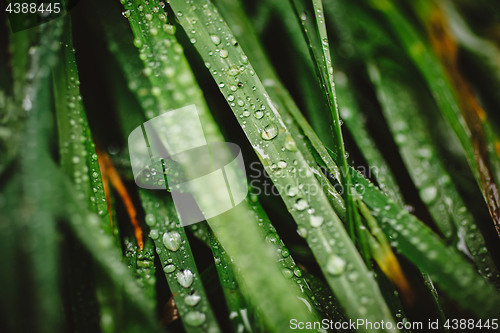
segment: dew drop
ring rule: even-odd
[[[261,137],[265,140],[271,140],[275,138],[278,134],[278,130],[275,124],[269,124],[262,130]]]
[[[176,275],[177,280],[180,285],[185,288],[189,288],[192,284],[194,279],[194,276],[192,272],[188,269],[178,272]]]
[[[202,297],[197,294],[191,294],[193,295],[188,295],[184,298],[184,302],[189,306],[195,306],[200,302],[201,298]]]
[[[176,252],[180,247],[181,243],[181,238],[180,234],[176,231],[170,231],[172,232],[165,233],[163,237],[163,243],[168,250]]]
[[[311,226],[316,228],[320,227],[323,223],[324,218],[322,216],[318,216],[312,215],[310,217],[310,222]]]
[[[163,269],[164,272],[167,273],[171,273],[175,271],[176,270],[176,266],[172,264],[167,264]]]
[[[287,194],[288,196],[292,197],[296,196],[299,192],[299,188],[295,186],[292,186],[288,189]]]
[[[289,151],[293,151],[291,152],[297,151],[297,149],[296,142],[295,142],[290,134],[287,134],[285,141],[285,148]]]
[[[306,200],[301,198],[300,198],[295,202],[294,206],[297,210],[302,211],[306,209],[309,206]]]
[[[210,37],[212,41],[215,45],[219,45],[221,43],[220,38],[216,35],[210,35]]]
[[[437,188],[434,186],[430,186],[425,188],[420,191],[420,195],[423,201],[428,204],[432,202],[436,199],[437,195]]]
[[[301,227],[301,228],[298,229],[297,232],[302,238],[306,238],[308,233],[306,228]]]
[[[255,111],[254,114],[255,118],[260,119],[264,116],[264,112],[263,112],[259,110]]]
[[[342,258],[335,254],[334,254],[330,256],[326,265],[326,268],[327,272],[335,276],[340,275],[343,273],[346,265],[346,263]]]
[[[147,214],[145,218],[146,223],[148,226],[152,226],[156,223],[156,219],[154,214]]]
[[[185,322],[189,325],[195,327],[197,327],[201,325],[205,322],[206,317],[204,313],[197,311],[189,311],[184,317]]]
[[[291,278],[294,274],[293,273],[290,269],[286,268],[283,268],[282,271],[283,275],[287,278]]]
[[[278,162],[277,165],[279,168],[283,169],[287,167],[287,162],[283,160],[282,160]]]
[[[174,35],[176,31],[176,26],[169,24],[164,24],[162,27],[163,31],[168,34],[170,35]]]
[[[158,230],[154,229],[150,231],[149,235],[152,239],[156,240],[157,238],[158,240],[159,234]]]
[[[134,45],[138,48],[142,47],[142,42],[139,38],[135,38],[133,44],[134,42]]]

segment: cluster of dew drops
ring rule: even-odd
[[[189,326],[197,327],[203,325],[206,321],[206,314],[202,311],[205,306],[201,301],[201,296],[193,289],[193,285],[195,278],[195,274],[188,268],[182,269],[178,269],[171,256],[179,251],[184,251],[184,245],[185,241],[177,229],[181,227],[180,223],[170,222],[167,216],[165,219],[165,229],[170,226],[171,230],[164,233],[158,230],[161,228],[159,219],[152,213],[148,213],[145,218],[146,223],[151,229],[149,236],[156,241],[160,239],[165,249],[157,247],[157,253],[159,254],[166,250],[169,258],[165,263],[163,270],[166,275],[174,274],[176,280],[181,287],[186,290],[186,294],[179,297],[176,298],[177,307],[185,312],[183,319]],[[156,203],[154,207],[158,208],[160,204]],[[182,303],[178,300],[183,296]],[[186,253],[183,258],[188,258]],[[200,304],[202,308],[196,307]]]

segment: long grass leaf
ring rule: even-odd
[[[348,314],[353,318],[364,316],[391,321],[390,315],[371,276],[367,274],[363,261],[350,241],[340,221],[328,204],[326,197],[320,192],[307,198],[300,191],[290,193],[289,188],[301,185],[305,189],[319,187],[301,153],[290,151],[283,155],[281,148],[286,148],[285,140],[293,141],[279,114],[234,36],[210,2],[197,2],[193,5],[188,5],[180,1],[171,1],[170,4],[184,29],[210,70],[213,77],[235,114],[250,142],[258,154],[264,166],[274,181],[280,184],[281,196],[298,225],[307,230],[309,243],[330,284],[345,307]],[[338,253],[325,241],[333,236],[333,230],[341,238],[345,252]],[[248,115],[235,103],[231,103],[232,99],[246,101],[248,96],[256,108],[253,115],[248,111]],[[278,168],[292,167],[305,173],[305,177],[299,176],[299,182],[287,172],[281,172],[277,175]],[[348,262],[353,271],[359,272],[355,287],[344,273]],[[370,295],[365,298],[353,296],[359,293]],[[315,208],[308,214],[301,213],[308,208]],[[262,118],[256,111],[264,112]],[[319,221],[316,227],[311,226],[311,218],[314,226]]]
[[[481,189],[497,231],[500,236],[500,214],[498,189],[490,165],[482,127],[472,125],[480,118],[484,118],[486,114],[479,115],[470,109],[471,105],[461,99],[458,91],[454,90],[453,83],[462,82],[455,70],[450,68],[443,68],[436,55],[427,44],[423,42],[414,28],[407,22],[393,3],[389,1],[372,1],[371,4],[385,16],[388,22],[394,29],[399,40],[426,80],[429,87],[434,96],[439,109],[457,136],[465,152],[470,167],[478,185]],[[435,48],[439,47],[439,40],[435,39]],[[452,75],[450,79],[446,74],[447,70]],[[454,67],[454,60],[447,64]],[[441,24],[437,20],[435,24]],[[461,108],[465,108],[462,113]],[[434,37],[439,35],[435,33]]]
[[[245,277],[245,284],[248,288],[255,302],[259,304],[265,316],[266,324],[277,330],[287,328],[290,318],[308,318],[307,313],[300,301],[296,299],[293,292],[285,281],[283,276],[275,266],[274,261],[268,254],[268,249],[261,239],[245,205],[240,205],[220,216],[209,221],[210,226],[217,235],[218,239],[224,248],[232,257],[235,264]],[[189,98],[191,103],[195,99],[200,117],[204,126],[204,134],[209,142],[219,142],[223,140],[216,126],[207,110],[198,89],[187,89],[186,92],[194,93]],[[156,99],[161,99],[163,103],[170,102],[166,110],[184,105],[174,99],[169,99],[164,96],[149,95],[150,90],[134,90],[138,87],[137,82],[131,71],[125,73],[129,78],[130,86],[134,92],[144,92],[144,99],[156,103]],[[173,31],[167,27],[167,33],[157,29],[158,37],[148,35],[148,38],[159,38],[168,39],[171,50],[178,54],[183,50],[174,38],[167,34]],[[175,72],[192,77],[190,70],[184,58],[180,61],[170,62],[163,62],[162,66],[168,67],[175,66]],[[117,56],[118,61],[127,55],[118,51],[122,45],[114,43],[110,48]],[[148,118],[159,114],[160,108],[155,110],[150,103],[143,106],[153,114],[147,113]],[[114,41],[121,40],[125,43],[131,45],[131,41],[115,35]],[[149,2],[148,10],[155,5],[160,9],[159,2]],[[123,60],[125,71],[129,68],[127,61]],[[159,74],[164,82],[168,82],[164,74]],[[230,225],[231,221],[239,220],[238,225]],[[186,82],[186,88],[190,86],[194,81]],[[249,257],[247,253],[254,253]],[[184,89],[180,85],[178,89]],[[240,242],[242,238],[246,242]]]

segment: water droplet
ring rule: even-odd
[[[152,95],[157,97],[161,95],[161,89],[158,87],[152,87],[151,91]]]
[[[263,112],[259,110],[255,111],[254,114],[255,118],[260,119],[264,116],[264,112]]]
[[[423,201],[428,204],[432,202],[436,199],[437,195],[437,188],[434,186],[430,186],[420,190],[420,195]]]
[[[197,294],[191,294],[193,295],[188,295],[184,298],[184,302],[189,306],[195,306],[200,302],[201,298],[202,297]]]
[[[159,234],[158,230],[154,229],[150,231],[149,236],[153,239],[158,239],[159,235]]]
[[[221,49],[220,52],[220,57],[225,58],[229,57],[228,56],[228,51],[224,49]]]
[[[176,26],[169,24],[164,24],[162,27],[163,31],[168,34],[170,35],[174,35],[176,31]]]
[[[277,165],[279,168],[283,169],[287,167],[287,162],[283,160],[282,160],[278,162]]]
[[[302,238],[306,238],[308,233],[306,228],[301,227],[301,228],[298,229],[297,232]]]
[[[288,190],[287,192],[288,196],[292,197],[296,196],[299,192],[299,188],[295,186],[291,186]]]
[[[80,158],[78,156],[74,156],[72,159],[72,161],[75,165],[76,164],[80,162]]]
[[[171,273],[175,271],[176,270],[176,266],[172,264],[170,264],[166,265],[163,269],[163,271],[166,273]]]
[[[156,223],[156,219],[154,214],[147,214],[145,218],[146,223],[148,226],[152,226]]]
[[[135,38],[133,44],[134,42],[134,45],[138,48],[142,47],[142,40],[141,42],[140,38]]]
[[[334,254],[330,256],[326,265],[326,268],[327,272],[333,275],[339,275],[343,273],[346,265],[346,263],[342,258],[335,254]]]
[[[188,269],[184,270],[183,270],[177,273],[176,276],[178,282],[182,287],[187,288],[191,286],[193,282],[194,276],[192,272]]]
[[[221,43],[220,38],[216,35],[210,35],[210,37],[212,41],[215,45],[219,45]]]
[[[283,275],[287,278],[291,278],[294,274],[293,273],[290,269],[286,268],[283,268],[282,271]]]
[[[302,211],[306,209],[309,206],[306,200],[301,198],[300,198],[295,202],[294,206],[297,210]]]
[[[302,276],[302,272],[301,271],[298,267],[294,269],[293,272],[295,276],[300,277]]]
[[[322,216],[318,216],[312,215],[310,217],[310,223],[312,227],[316,227],[317,228],[321,226],[323,222],[324,218]]]
[[[189,325],[195,327],[197,327],[201,325],[205,322],[206,317],[204,313],[197,311],[189,311],[184,317],[184,321]]]
[[[287,134],[285,141],[285,148],[290,151],[297,151],[297,147],[295,142],[290,134]]]
[[[275,124],[269,124],[262,130],[261,137],[265,140],[271,140],[277,136],[278,134],[278,130]]]
[[[180,234],[176,231],[170,231],[172,232],[165,233],[163,237],[163,243],[168,250],[176,252],[180,247],[181,243],[181,238]]]

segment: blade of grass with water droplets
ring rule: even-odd
[[[231,210],[216,218],[212,218],[209,223],[217,235],[220,242],[232,257],[236,266],[240,270],[254,302],[258,304],[265,316],[266,324],[278,331],[287,329],[290,318],[301,318],[306,321],[308,317],[300,301],[294,298],[293,291],[277,268],[266,244],[261,239],[249,213],[250,208],[241,204]],[[123,51],[132,43],[128,36],[116,31],[115,25],[119,26],[120,22],[113,22],[113,26],[107,25],[106,33],[114,35],[108,39],[111,50],[121,65],[130,87],[146,110],[154,113],[149,118],[159,114],[160,109],[156,103],[156,99],[163,99],[162,103],[172,103],[169,109],[181,106],[175,99],[167,99],[161,96],[148,94],[152,91],[150,83],[146,85],[134,75],[136,71],[138,57],[129,51]],[[193,90],[196,85],[188,85],[187,90],[194,92],[196,96],[190,96],[191,104],[194,97],[202,124],[204,124],[204,133],[208,142],[219,142],[224,140],[210,114],[208,113],[200,92],[197,88]],[[167,67],[176,66],[178,74],[193,77],[184,57],[173,62],[167,62]],[[183,50],[173,36],[166,35],[170,45],[175,52],[174,56]],[[173,82],[160,74],[164,83]],[[157,39],[161,37],[164,43],[165,36],[158,34]],[[183,90],[184,86],[176,86],[177,89]],[[107,16],[104,23],[108,23],[110,19]],[[229,225],[233,221],[239,221],[234,225]],[[247,253],[254,253],[250,258]],[[139,68],[145,68],[141,64]]]
[[[215,262],[215,264],[228,309],[231,326],[234,332],[264,332],[265,329],[256,312],[257,310],[242,293],[244,289],[238,283],[235,276],[235,268],[226,252],[218,241],[215,235],[212,232],[209,237],[211,247]]]
[[[5,239],[1,242],[2,262],[6,269],[0,280],[1,307],[5,314],[5,326],[8,331],[31,331],[50,332],[62,330],[66,321],[59,315],[64,311],[62,297],[57,279],[60,271],[59,258],[59,237],[52,198],[46,196],[44,189],[51,187],[51,173],[44,169],[52,163],[46,153],[48,145],[48,135],[51,129],[52,120],[50,112],[51,106],[50,81],[50,70],[58,61],[59,40],[63,27],[63,20],[55,20],[45,25],[31,29],[35,38],[23,40],[26,34],[10,34],[11,45],[21,45],[25,43],[25,48],[20,47],[12,54],[24,60],[19,63],[14,59],[13,85],[16,91],[15,96],[10,102],[10,117],[4,118],[6,127],[13,131],[18,131],[8,154],[10,161],[5,161],[13,167],[4,169],[2,188],[2,234]],[[35,45],[31,53],[26,53],[30,41]],[[24,99],[34,103],[23,108]],[[25,313],[27,308],[38,310],[33,313]],[[55,198],[62,198],[58,193]],[[32,75],[26,77],[26,72]],[[41,169],[34,170],[34,166]]]
[[[72,39],[71,21],[66,18],[66,28],[62,37],[62,44],[66,46],[60,49],[60,64],[53,69],[52,75],[59,144],[60,165],[61,169],[72,182],[77,195],[83,203],[87,203],[88,208],[96,213],[100,198],[104,200],[102,193],[102,184],[95,184],[96,187],[100,185],[101,193],[91,191],[93,179],[90,174],[89,169],[91,157],[95,152],[88,143],[91,139],[89,130],[78,87],[78,73],[75,60]],[[86,249],[76,242],[72,235],[68,235],[64,246],[68,257],[67,262],[68,270],[66,274],[69,281],[73,322],[77,330],[98,332],[100,328],[99,307],[97,303],[95,281],[92,260]],[[103,225],[107,224],[106,218]]]
[[[428,272],[441,289],[460,303],[462,307],[466,308],[481,318],[486,318],[493,315],[500,304],[500,295],[493,286],[489,284],[478,274],[473,266],[462,257],[458,250],[447,246],[427,227],[380,192],[363,177],[356,172],[352,171],[354,183],[361,183],[366,190],[363,195],[363,200],[370,209],[384,232],[397,250],[411,261],[424,272]],[[463,294],[456,293],[457,288],[464,290]]]
[[[304,13],[303,4],[299,1],[293,1],[294,7],[296,11],[297,17],[302,26],[302,30],[310,49],[311,57],[314,61],[315,66],[318,78],[321,84],[323,93],[329,108],[333,124],[332,126],[335,143],[335,152],[338,157],[337,162],[341,171],[341,178],[342,192],[344,196],[346,205],[346,221],[351,238],[355,241],[355,224],[357,211],[355,210],[354,200],[352,196],[352,185],[349,172],[347,172],[349,167],[341,127],[334,81],[333,80],[333,69],[331,59],[330,50],[323,10],[323,5],[321,0],[312,0],[315,23],[314,29],[312,24],[307,24],[310,20]],[[313,36],[313,32],[317,32],[319,40]]]
[[[137,267],[140,271],[136,274],[141,279],[145,277],[142,271],[149,271],[154,265],[154,250],[158,254],[164,274],[172,294],[181,319],[187,332],[204,332],[211,331],[216,332],[220,331],[205,291],[184,229],[178,216],[171,196],[165,193],[139,188],[138,190],[141,203],[145,213],[145,221],[150,229],[148,238],[145,242],[144,255],[137,251],[135,240],[131,239],[125,243],[127,256],[131,262],[133,272]],[[124,97],[117,98],[117,107],[121,125],[124,133],[130,133],[145,120],[144,115],[137,111],[134,96],[130,94]],[[114,83],[116,97],[121,95],[126,86],[120,82]],[[147,85],[148,81],[142,81],[144,85],[137,88],[141,89]],[[165,305],[160,304],[160,309]]]
[[[482,235],[452,182],[448,173],[437,157],[439,153],[436,149],[429,134],[426,130],[427,126],[417,108],[424,107],[421,103],[423,94],[414,93],[404,79],[407,72],[385,59],[380,59],[368,65],[371,79],[376,88],[384,114],[398,146],[406,166],[419,192],[421,199],[427,206],[437,225],[446,238],[472,258],[483,275],[498,285],[498,272],[490,254],[482,252],[486,245]],[[406,124],[411,124],[411,130],[407,129]]]
[[[289,96],[266,59],[266,57],[263,53],[262,48],[254,35],[237,2],[230,1],[218,0],[217,3],[222,14],[227,14],[229,24],[237,27],[238,37],[245,36],[242,40],[242,47],[246,49],[248,54],[261,78],[266,82],[273,82],[267,86],[267,90],[279,106],[278,108],[293,137],[297,140],[297,146],[308,160],[312,160],[314,164],[314,158],[309,154],[308,149],[321,148],[326,154],[326,150]],[[286,110],[290,111],[301,125],[302,129],[309,139],[315,140],[314,148],[310,147],[306,148],[305,143],[301,139],[302,136],[296,127],[293,120]],[[321,172],[315,172],[315,174],[322,185],[323,189],[329,192],[335,190]],[[292,15],[291,20],[295,19],[289,3],[287,8],[282,7],[288,3],[279,2],[275,4],[280,8],[280,16],[283,16],[287,9]],[[340,316],[336,319],[343,318],[338,312],[331,314],[328,310],[326,315]],[[335,307],[330,307],[331,310],[335,310]],[[305,230],[300,233],[305,235]],[[309,55],[306,50],[305,55]],[[338,203],[334,208],[340,205]],[[390,293],[394,292],[392,288]],[[402,318],[397,319],[402,321]],[[401,311],[401,308],[397,308]]]
[[[475,105],[471,106],[471,101],[464,101],[463,93],[455,90],[463,87],[459,73],[449,67],[455,65],[455,61],[447,61],[447,65],[443,68],[435,53],[419,36],[415,29],[409,24],[391,1],[385,0],[383,1],[368,1],[371,5],[382,13],[395,32],[398,39],[425,79],[443,116],[454,131],[462,146],[473,174],[482,192],[489,209],[494,224],[500,237],[500,213],[498,189],[490,166],[484,134],[482,121],[478,127],[472,124],[477,121],[476,117],[485,119],[484,111],[480,114],[476,114]],[[437,28],[441,27],[440,15],[432,17]],[[439,52],[439,38],[432,38],[434,48]],[[430,34],[435,37],[439,36],[446,39],[448,34]],[[425,1],[423,8],[431,4]],[[450,49],[452,58],[455,53]],[[467,90],[466,96],[471,95]],[[445,56],[446,52],[440,54]],[[429,25],[428,30],[432,31]],[[451,79],[446,74],[450,75]]]
[[[162,195],[158,196],[150,190],[140,189],[139,193],[146,215],[146,222],[151,229],[149,235],[154,241],[159,258],[182,321],[187,332],[219,332],[220,330],[216,321],[200,278],[186,234],[176,210],[173,200],[170,196]]]
[[[296,185],[297,179],[286,172],[278,177],[276,173],[278,162],[285,167],[294,165],[293,160],[297,161],[296,168],[307,175],[298,178],[305,189],[318,188],[318,184],[300,152],[288,150],[286,154],[281,151],[289,134],[275,106],[267,94],[233,35],[210,2],[202,1],[187,5],[181,1],[169,1],[181,24],[201,56],[211,69],[212,74],[223,94],[228,101],[247,136],[274,182],[280,184],[282,197],[299,226],[307,229],[309,243],[330,284],[336,291],[351,317],[355,318],[365,316],[392,321],[389,312],[372,277],[368,275],[363,262],[347,235],[340,221],[329,205],[327,200],[321,191],[305,200],[303,191],[290,196],[285,189]],[[266,110],[267,114],[254,116],[232,103],[233,99],[245,101],[249,96],[251,102],[261,104],[260,111]],[[333,229],[342,241],[345,253],[336,253],[326,240],[333,236]],[[301,213],[308,208],[315,208],[315,212],[326,221],[313,228],[310,222],[311,215]],[[347,279],[346,269],[360,272],[359,279],[355,284]],[[366,300],[367,304],[361,304],[359,299]],[[366,298],[357,297],[365,293]]]

